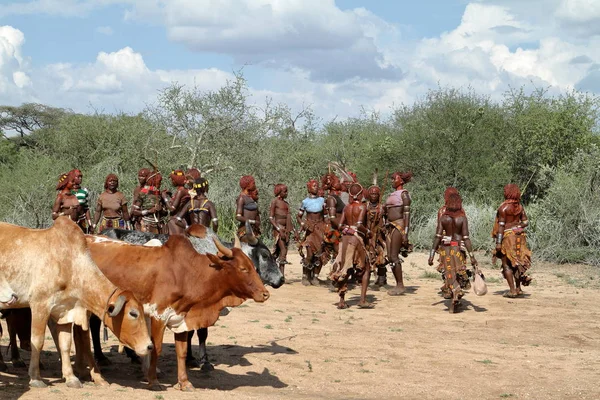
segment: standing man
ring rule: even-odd
[[[274,188],[274,195],[276,196],[271,203],[269,220],[273,228],[273,236],[275,240],[275,247],[273,253],[273,257],[277,259],[281,273],[284,275],[285,265],[288,264],[287,257],[290,235],[293,228],[292,226],[291,215],[288,202],[285,200],[288,195],[288,189],[286,185],[282,184],[277,184]]]
[[[373,308],[372,304],[367,302],[366,298],[366,294],[370,277],[370,266],[367,260],[367,255],[365,245],[365,240],[369,237],[371,233],[365,225],[366,217],[366,205],[362,203],[363,188],[359,183],[350,184],[348,191],[350,199],[350,203],[344,208],[340,223],[340,227],[342,231],[341,262],[331,273],[331,279],[338,290],[339,298],[338,309],[349,308],[345,301],[345,295],[348,289],[347,284],[350,273],[357,279],[361,277],[361,290],[360,299],[358,305],[359,308]]]

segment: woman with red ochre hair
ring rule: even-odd
[[[58,191],[56,199],[52,208],[52,219],[54,220],[61,216],[67,216],[72,220],[76,222],[78,221],[82,213],[82,207],[72,190],[73,188],[73,175],[71,172],[59,175],[59,181],[55,189]]]
[[[329,257],[324,250],[324,236],[326,228],[326,224],[324,220],[325,206],[325,199],[319,195],[319,184],[317,180],[311,180],[307,182],[308,197],[303,200],[296,218],[301,231],[305,232],[304,238],[299,245],[299,249],[306,248],[306,256],[302,255],[302,263],[303,267],[302,284],[306,286],[310,285],[319,286],[318,276],[324,263],[328,261]],[[307,216],[303,222],[303,215]]]
[[[169,176],[172,184],[175,188],[175,192],[171,197],[166,191],[162,191],[161,195],[165,210],[169,212],[170,216],[167,226],[167,233],[172,234],[185,234],[185,229],[181,227],[177,216],[187,202],[190,198],[188,190],[185,186],[188,181],[188,178],[183,170],[178,169],[171,172]]]
[[[122,229],[127,229],[127,223],[130,219],[127,207],[127,200],[124,194],[118,190],[119,182],[118,177],[114,174],[110,174],[106,177],[104,185],[105,191],[98,197],[96,209],[94,217],[94,226],[97,226],[97,232],[101,232],[105,229],[117,228]]]
[[[140,225],[140,231],[154,233],[162,233],[163,229],[160,218],[160,214],[162,207],[160,193],[160,186],[162,182],[162,175],[157,171],[153,171],[147,178],[145,183],[132,207],[132,214],[141,218]]]
[[[241,176],[239,183],[241,190],[241,192],[236,201],[236,219],[239,223],[237,234],[241,241],[247,240],[247,234],[252,233],[255,237],[259,237],[261,233],[260,226],[260,221],[258,204],[256,200],[258,197],[258,193],[254,177],[250,175]],[[247,221],[252,228],[252,232],[246,232],[246,226]]]
[[[517,297],[523,293],[520,285],[528,286],[533,278],[526,275],[526,271],[531,267],[531,252],[527,245],[525,229],[528,225],[528,219],[524,209],[521,203],[521,194],[518,186],[514,184],[509,184],[504,187],[504,196],[505,200],[498,208],[492,234],[496,241],[495,255],[502,260],[502,272],[504,277],[507,281],[510,291],[504,295],[510,298]]]
[[[289,207],[289,203],[285,200],[288,195],[288,189],[286,185],[282,184],[277,184],[274,188],[274,195],[276,196],[272,201],[270,207],[270,213],[269,220],[273,228],[273,236],[275,239],[275,246],[273,252],[273,256],[277,261],[282,274],[284,274],[285,265],[288,264],[287,257],[290,235],[293,229]]]
[[[435,237],[428,261],[429,266],[433,265],[434,255],[438,250],[441,258],[441,264],[445,280],[445,286],[448,292],[444,297],[451,300],[449,309],[451,313],[456,312],[460,301],[464,294],[462,288],[461,279],[466,278],[466,264],[465,255],[461,247],[462,241],[468,252],[471,262],[477,273],[477,262],[473,254],[471,242],[469,237],[468,222],[462,206],[462,200],[460,196],[457,192],[452,191],[445,199],[445,208],[442,214],[438,220]]]
[[[403,282],[402,261],[399,256],[401,253],[405,258],[412,249],[408,239],[408,234],[410,226],[410,209],[411,199],[409,193],[403,186],[411,180],[413,175],[412,172],[394,172],[391,177],[393,186],[395,191],[389,195],[386,201],[384,210],[385,214],[384,216],[388,225],[388,231],[386,235],[386,243],[388,259],[390,262],[391,269],[396,280],[396,286],[388,291],[388,295],[402,295],[406,290]]]

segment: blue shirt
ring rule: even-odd
[[[308,212],[315,213],[322,212],[324,208],[325,199],[322,197],[310,198],[312,197],[306,197],[302,202],[300,209]]]

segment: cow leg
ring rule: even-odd
[[[46,325],[49,318],[47,311],[42,308],[38,309],[36,308],[32,308],[32,318],[31,341],[32,349],[29,370],[30,381],[29,386],[37,388],[45,388],[47,385],[41,380],[40,371],[40,356],[43,348],[45,336]]]
[[[178,382],[175,388],[184,391],[193,391],[194,387],[188,379],[187,370],[185,363],[186,359],[187,349],[187,342],[188,332],[184,332],[180,333],[175,333],[175,345],[177,358],[178,376]]]
[[[31,324],[29,320],[22,319],[23,315],[20,309],[9,310],[6,316],[6,320],[9,334],[9,347],[11,350],[11,360],[14,368],[26,368],[26,365],[22,359],[21,360],[19,349],[17,345],[17,335],[19,331],[22,331],[19,326],[19,324],[25,324],[25,328],[31,329]]]
[[[90,344],[90,336],[89,331],[85,331],[79,326],[74,326],[73,335],[76,350],[75,369],[80,379],[87,376],[88,371],[85,367],[89,367],[89,375],[96,385],[105,386],[109,386],[102,376],[91,349]]]
[[[150,356],[150,363],[148,367],[145,361],[143,365],[148,379],[148,383],[151,390],[164,390],[164,387],[158,382],[157,375],[157,363],[158,357],[161,353],[164,334],[166,326],[153,318],[152,317],[151,324],[151,329],[150,329],[152,341],[154,346]]]
[[[0,372],[6,372],[8,369],[3,359],[2,355],[1,346],[0,347]],[[0,325],[0,337],[2,336],[3,332],[1,324]]]
[[[208,335],[208,328],[201,328],[196,331],[199,339],[199,346],[200,356],[201,370],[205,372],[209,372],[214,370],[214,366],[210,362],[207,354],[206,343]]]
[[[72,341],[72,333],[71,335],[72,324],[59,324],[57,327],[61,358],[62,370],[63,377],[65,378],[67,387],[74,388],[82,388],[83,386],[78,378],[74,374],[71,364],[70,353]]]
[[[187,345],[186,366],[189,368],[199,368],[200,364],[198,360],[193,356],[192,342],[193,334],[194,336],[194,332],[193,330],[188,332]],[[198,336],[200,336],[200,333],[198,333]]]
[[[101,321],[96,315],[92,314],[90,318],[89,326],[91,331],[92,339],[94,350],[94,356],[99,366],[107,366],[112,364],[110,360],[102,353],[102,348],[100,339]]]

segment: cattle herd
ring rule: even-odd
[[[53,208],[54,225],[47,229],[31,229],[0,222],[0,309],[7,321],[13,366],[24,366],[15,341],[19,335],[21,349],[31,349],[29,372],[31,387],[46,387],[40,375],[40,357],[48,325],[61,358],[62,373],[68,387],[82,387],[80,378],[89,376],[96,384],[106,385],[98,366],[110,361],[101,353],[100,328],[110,329],[125,347],[131,360],[141,364],[150,388],[161,389],[157,376],[157,364],[166,327],[174,333],[178,375],[176,387],[185,391],[194,390],[186,374],[189,366],[213,369],[206,354],[207,328],[232,307],[238,306],[248,299],[263,303],[270,297],[265,285],[276,289],[284,283],[284,270],[290,234],[295,232],[302,258],[303,285],[318,284],[317,273],[326,262],[333,261],[329,277],[340,298],[338,309],[347,308],[344,298],[351,277],[361,282],[360,308],[371,308],[365,297],[371,271],[376,273],[381,287],[385,282],[386,266],[391,266],[397,285],[387,292],[396,296],[404,292],[401,254],[405,257],[413,249],[408,240],[411,198],[402,185],[410,181],[413,173],[394,173],[391,178],[395,190],[382,205],[382,190],[375,183],[365,191],[353,175],[345,174],[346,181],[337,179],[331,172],[322,178],[322,187],[315,179],[307,183],[308,196],[302,203],[296,218],[303,237],[292,226],[285,185],[276,185],[269,215],[277,247],[270,251],[260,239],[260,223],[254,178],[245,175],[240,181],[241,193],[237,201],[238,231],[233,243],[223,243],[217,235],[218,223],[213,206],[205,196],[208,189],[208,180],[179,170],[173,171],[170,176],[176,192],[170,196],[158,190],[156,182],[147,183],[159,173],[140,170],[140,189],[134,198],[131,219],[123,195],[117,191],[118,179],[113,174],[106,177],[105,191],[99,198],[94,223],[90,217],[86,191],[80,188],[81,172],[75,169],[59,178],[57,199]],[[441,292],[451,303],[451,313],[459,305],[465,287],[470,287],[465,259],[469,254],[476,276],[480,275],[471,247],[466,217],[458,190],[448,187],[443,207],[439,209],[437,227],[428,263],[433,266],[434,253],[440,254],[438,269],[445,281]],[[502,259],[503,273],[510,287],[508,298],[522,295],[521,285],[528,285],[532,279],[525,274],[530,265],[530,253],[526,246],[524,230],[528,223],[516,185],[505,186],[505,201],[498,210],[493,234],[496,239],[496,255]],[[196,330],[200,340],[200,363],[191,355],[191,339]],[[165,204],[170,220],[161,226],[159,204]],[[76,349],[75,364],[71,365],[70,350],[73,341]],[[0,373],[7,370],[0,351]]]

